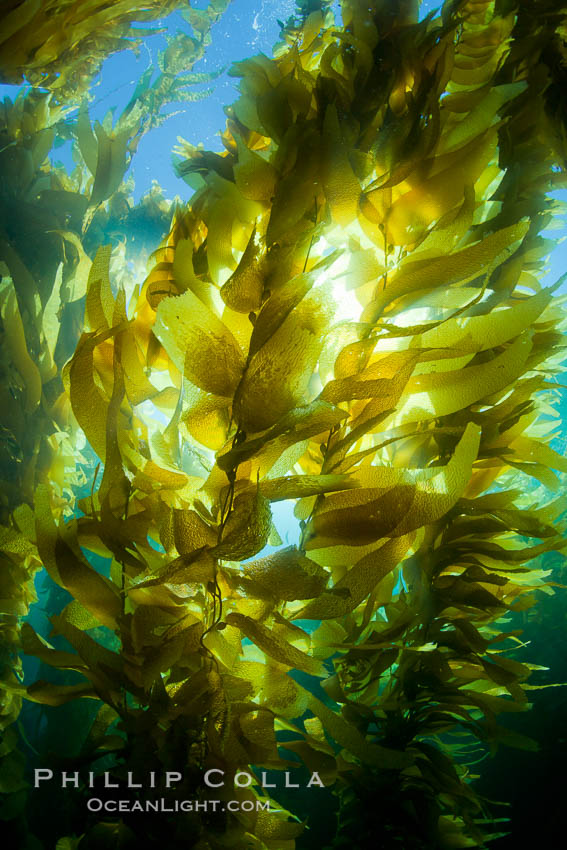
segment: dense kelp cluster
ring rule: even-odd
[[[86,286],[91,261],[89,256],[96,248],[95,234],[111,236],[119,254],[142,251],[145,241],[159,239],[167,227],[171,210],[158,191],[151,191],[134,210],[129,197],[128,187],[122,180],[127,164],[127,132],[121,153],[116,153],[116,134],[109,125],[98,125],[98,140],[93,133],[85,111],[74,124],[65,124],[65,131],[74,137],[79,166],[71,176],[49,159],[65,110],[53,103],[49,93],[31,91],[26,97],[20,95],[14,103],[4,100],[0,125],[1,214],[0,247],[2,258],[1,310],[2,326],[2,438],[0,444],[0,514],[6,528],[23,505],[32,506],[37,483],[48,480],[56,513],[73,508],[73,485],[79,485],[81,477],[70,404],[61,379],[61,369],[74,350],[82,327]],[[26,612],[14,599],[33,592],[24,588],[18,565],[10,592],[5,593],[6,606],[11,598],[16,608],[9,613],[19,616]],[[81,153],[90,141],[94,159],[90,174]],[[125,262],[121,276],[124,281],[129,275]],[[6,539],[7,552],[18,555],[18,546],[13,552]]]
[[[132,184],[123,178],[141,135],[167,118],[162,111],[173,101],[201,99],[207,92],[193,93],[187,88],[213,78],[216,74],[196,75],[188,71],[204,50],[209,37],[202,13],[189,11],[188,16],[197,27],[171,37],[158,57],[158,75],[150,66],[114,127],[111,113],[92,127],[85,102],[79,112],[65,101],[70,92],[33,89],[3,102],[0,120],[0,201],[1,308],[2,416],[0,450],[2,569],[2,729],[15,722],[20,710],[22,665],[17,653],[21,646],[20,622],[35,599],[34,574],[42,564],[29,540],[32,536],[34,491],[39,482],[49,482],[52,507],[56,516],[71,516],[77,492],[89,485],[96,463],[80,453],[84,441],[77,432],[61,370],[75,349],[83,325],[85,292],[91,262],[101,241],[111,240],[117,278],[130,292],[144,268],[144,259],[168,230],[172,208],[156,185],[135,206],[131,198]],[[13,778],[4,787],[10,792],[2,816],[14,819],[25,802],[21,759],[14,749],[18,741],[14,726],[9,732],[1,769]],[[76,168],[69,174],[57,161],[57,147],[72,143]],[[83,47],[74,60],[64,59],[68,72],[78,73]],[[196,49],[177,56],[182,40],[190,40]],[[93,70],[103,57],[90,49]],[[78,80],[73,80],[75,97],[83,93]],[[222,10],[220,6],[209,17],[209,26]],[[3,79],[11,79],[5,63]],[[51,83],[42,75],[43,89]],[[9,30],[4,20],[3,34]]]
[[[177,168],[196,191],[188,206],[179,209],[142,286],[107,243],[94,252],[94,233],[106,233],[116,208],[133,217],[121,179],[138,130],[130,108],[115,128],[92,127],[83,109],[73,131],[89,180],[73,194],[28,128],[12,145],[35,164],[34,179],[64,181],[63,199],[84,198],[74,238],[68,224],[45,227],[54,260],[40,259],[34,281],[61,271],[56,308],[11,267],[4,293],[3,359],[30,389],[14,391],[23,426],[5,440],[12,464],[33,464],[6,505],[2,541],[6,596],[20,604],[5,620],[11,643],[49,668],[81,674],[69,681],[49,677],[21,684],[7,664],[5,723],[16,719],[20,698],[50,706],[95,699],[97,715],[68,769],[107,769],[120,781],[131,771],[182,772],[176,793],[190,799],[240,800],[240,812],[177,813],[174,819],[128,816],[114,821],[84,814],[85,787],[66,790],[73,804],[64,847],[137,846],[292,849],[310,834],[273,791],[273,812],[256,811],[255,802],[270,799],[260,786],[232,787],[237,771],[256,769],[277,777],[301,764],[333,789],[338,802],[337,832],[328,847],[480,848],[496,831],[494,811],[474,791],[474,762],[500,744],[532,749],[537,743],[509,729],[500,715],[528,710],[534,665],[513,618],[553,592],[559,578],[542,566],[544,553],[563,549],[559,483],[567,462],[548,445],[557,429],[556,403],[564,347],[562,301],[541,280],[550,246],[540,235],[561,208],[546,193],[564,184],[561,119],[550,94],[558,79],[547,48],[558,44],[565,16],[541,3],[526,35],[527,6],[473,1],[446,4],[441,15],[418,22],[414,3],[342,3],[343,26],[334,23],[328,4],[304,4],[285,26],[273,59],[260,55],[233,66],[241,97],[229,108],[222,155],[179,144]],[[41,566],[69,596],[47,641],[28,622],[17,628],[33,594],[27,577]],[[292,499],[301,534],[296,545],[283,545],[271,506]],[[101,462],[77,464],[67,446],[82,437]],[[52,436],[50,454],[20,442],[37,431]],[[214,791],[202,782],[205,769],[223,770],[228,784]],[[17,775],[16,735],[12,733],[4,755]],[[68,311],[81,325],[78,339],[64,329]],[[87,485],[61,496],[80,469]],[[545,489],[543,502],[529,495],[534,479]],[[24,800],[25,784],[7,789]]]

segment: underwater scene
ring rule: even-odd
[[[567,759],[566,389],[567,205],[567,4],[556,0],[297,0],[3,0],[0,12],[0,835],[7,850],[412,850],[563,848]]]

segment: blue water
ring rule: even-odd
[[[192,89],[195,93],[213,90],[205,99],[190,103],[169,104],[164,113],[170,116],[162,126],[153,129],[142,137],[127,176],[134,177],[133,197],[136,202],[149,191],[154,180],[158,182],[167,198],[188,201],[192,190],[175,172],[172,161],[172,151],[180,136],[194,145],[202,144],[207,150],[222,151],[223,147],[219,134],[225,126],[226,117],[223,110],[238,97],[238,79],[229,75],[228,71],[232,63],[259,53],[271,54],[280,32],[278,20],[285,21],[294,13],[294,0],[232,0],[224,14],[211,30],[211,42],[202,58],[193,66],[193,72],[220,73],[212,82],[195,85]],[[91,88],[93,98],[89,106],[90,118],[100,120],[110,111],[116,120],[128,103],[141,76],[149,67],[154,66],[154,77],[158,75],[157,55],[167,44],[164,29],[170,37],[191,30],[179,12],[151,24],[157,33],[145,38],[137,54],[131,50],[125,50],[111,56],[105,61]],[[549,260],[549,273],[546,284],[556,281],[567,268],[567,222],[563,213],[564,227],[543,233],[556,244]],[[52,157],[70,170],[74,167],[69,141],[52,151]],[[440,5],[432,0],[424,0],[420,7],[420,18],[437,9]],[[20,87],[0,84],[0,97],[15,97]],[[567,190],[559,190],[550,196],[567,203]],[[191,3],[194,8],[206,8],[206,0]],[[336,1],[333,7],[336,20],[340,21],[339,5]],[[567,294],[567,281],[559,291]]]

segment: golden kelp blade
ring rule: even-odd
[[[233,395],[241,376],[244,366],[244,358],[237,342],[227,327],[189,290],[176,298],[164,299],[158,308],[154,332],[181,373],[203,390],[220,396],[229,397]]]

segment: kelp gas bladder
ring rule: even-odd
[[[561,301],[539,283],[548,247],[539,234],[557,209],[545,193],[563,183],[561,129],[546,93],[554,86],[545,60],[565,17],[541,4],[528,29],[525,5],[457,2],[418,23],[413,3],[342,3],[343,26],[335,26],[327,4],[305,7],[285,28],[273,60],[261,55],[234,65],[242,93],[229,111],[222,155],[180,144],[178,169],[197,190],[175,221],[142,288],[130,298],[111,282],[109,247],[99,248],[88,276],[83,334],[61,375],[75,419],[104,468],[73,520],[55,522],[49,483],[36,488],[35,533],[15,514],[11,523],[29,548],[19,558],[36,558],[73,600],[50,622],[71,647],[63,652],[23,626],[23,649],[52,667],[79,671],[82,681],[66,685],[41,680],[21,689],[30,700],[55,706],[81,697],[98,700],[100,707],[79,759],[84,764],[113,752],[112,776],[125,782],[129,770],[180,771],[179,795],[203,801],[235,799],[246,805],[238,812],[176,814],[174,820],[83,821],[69,846],[90,847],[134,840],[200,848],[292,848],[304,827],[291,813],[258,811],[259,787],[207,788],[204,771],[289,770],[298,760],[336,790],[340,804],[334,846],[481,847],[490,830],[483,805],[472,789],[467,763],[478,757],[478,743],[534,748],[536,743],[500,725],[498,715],[527,709],[533,664],[508,618],[553,590],[537,556],[561,548],[561,497],[533,505],[524,485],[531,476],[553,491],[567,463],[549,447],[555,390],[549,380],[562,360]],[[297,546],[282,547],[270,505],[292,499],[302,532]],[[87,553],[105,558],[107,573],[93,569]]]

